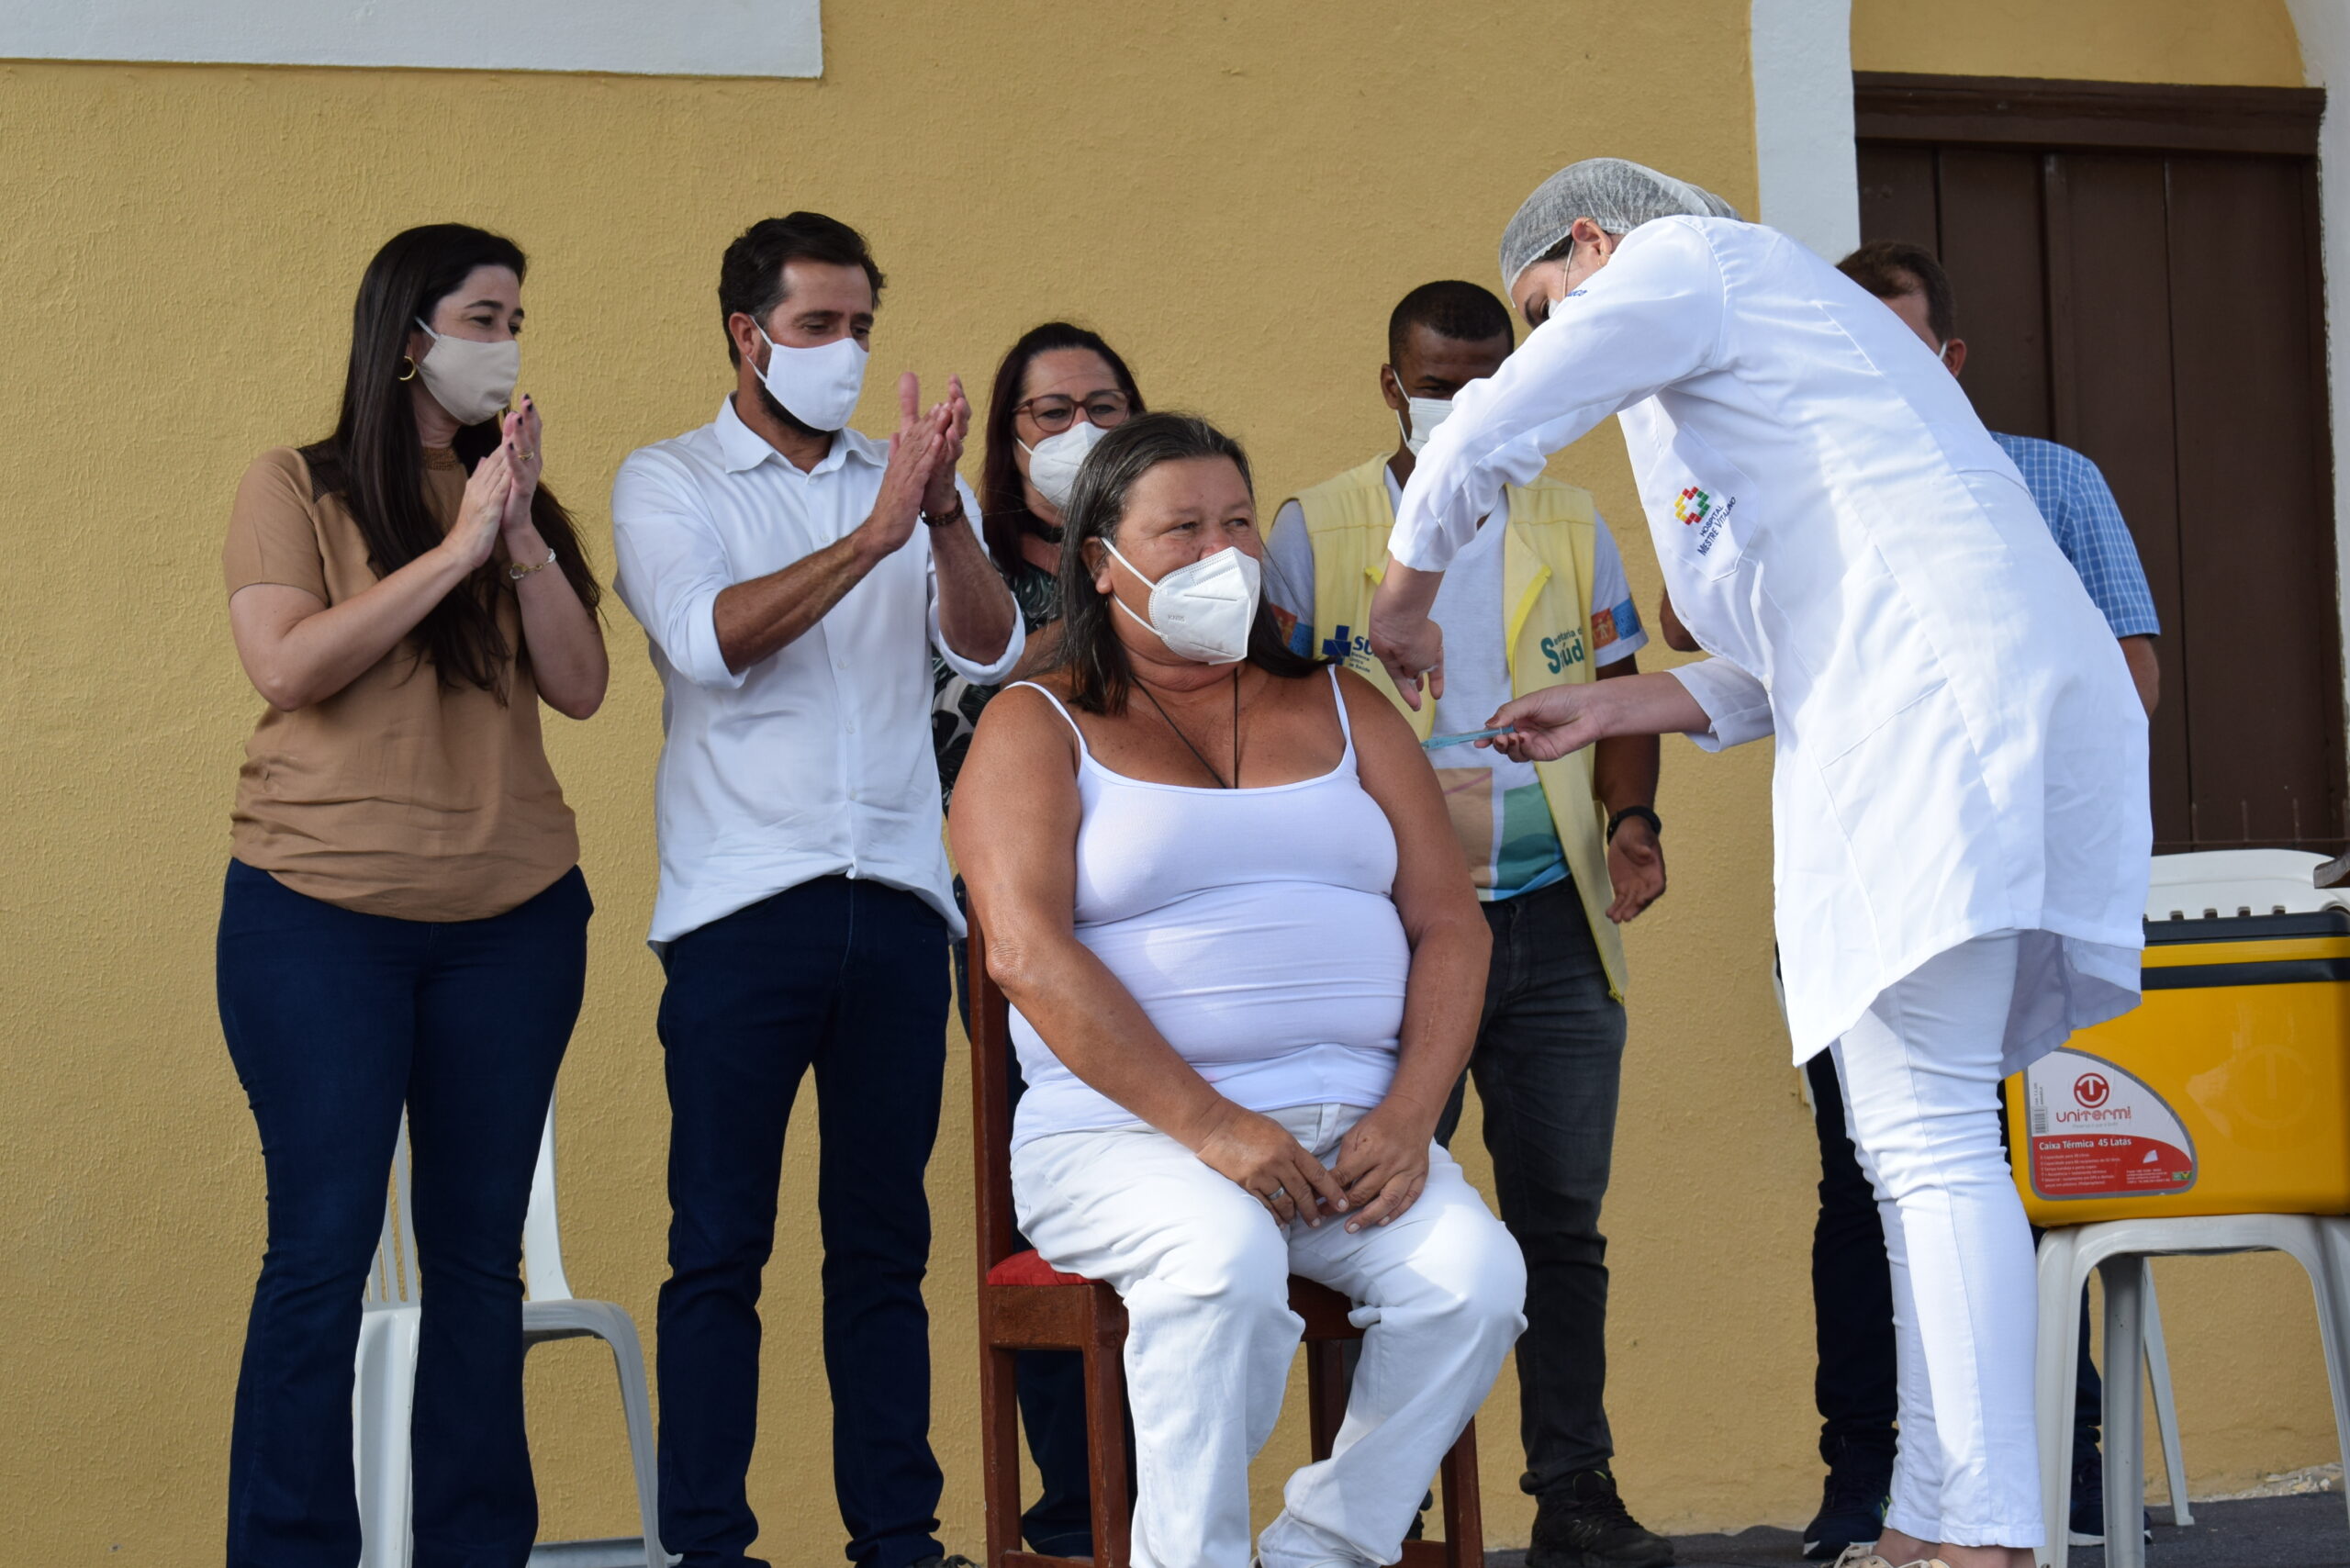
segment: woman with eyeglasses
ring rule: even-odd
[[[326,440],[263,453],[237,490],[224,552],[229,622],[242,666],[265,704],[239,778],[217,952],[218,1001],[227,1046],[258,1125],[266,1177],[267,1242],[247,1328],[229,1447],[227,1560],[231,1568],[349,1568],[363,1549],[352,1463],[352,1405],[363,1285],[376,1249],[403,1111],[414,1156],[410,1197],[423,1303],[412,1408],[415,1568],[524,1563],[538,1518],[523,1421],[520,1237],[549,1099],[582,999],[589,903],[574,820],[542,745],[540,705],[580,720],[599,709],[608,679],[595,582],[568,512],[540,482],[542,420],[531,398],[516,398],[524,254],[503,237],[453,223],[404,230],[377,252],[359,284],[340,421]]]
[[[1083,459],[1103,434],[1146,409],[1134,378],[1125,361],[1095,332],[1062,320],[1032,328],[1013,345],[997,370],[988,407],[979,489],[985,542],[995,565],[1012,588],[1025,622],[1029,647],[1013,678],[1050,663],[1058,644],[1058,589],[1062,510]],[[973,687],[935,660],[934,740],[943,793],[948,799],[979,712],[996,689]]]
[[[1058,319],[1033,328],[1014,342],[998,368],[988,404],[979,487],[984,538],[992,560],[1010,586],[1024,619],[1029,647],[1013,678],[1052,663],[1058,644],[1060,604],[1058,583],[1063,511],[1082,461],[1103,434],[1146,410],[1127,364],[1098,333]],[[1092,1555],[1081,1359],[1069,1352],[1029,1351],[1021,1353],[1017,1392],[1044,1495],[1024,1516],[1024,1534],[1033,1550],[1049,1555],[1085,1557]],[[934,657],[934,741],[944,800],[949,801],[980,712],[999,688],[974,686]],[[958,938],[951,945],[958,1005],[968,1031],[968,945]],[[1014,1104],[1025,1087],[1013,1062],[1008,1073]],[[964,887],[958,876],[954,890],[960,907]]]

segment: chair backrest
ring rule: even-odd
[[[404,1112],[399,1124],[378,1251],[363,1289],[363,1306],[383,1307],[420,1305],[420,1292],[411,1194],[411,1168],[408,1122]],[[543,1132],[524,1226],[523,1264],[527,1300],[543,1301],[572,1299],[563,1266],[554,1188],[554,1110],[551,1099]]]
[[[413,1305],[420,1300],[411,1195],[409,1148],[407,1119],[403,1113],[398,1127],[378,1251],[363,1288],[363,1306],[383,1307]]]
[[[540,1302],[573,1299],[564,1269],[556,1204],[554,1101],[551,1095],[543,1127],[523,1230],[523,1266],[526,1299]]]
[[[2333,905],[2350,906],[2350,890],[2315,888],[2311,874],[2326,858],[2317,854],[2284,849],[2230,849],[2154,857],[2146,911],[2148,921],[2312,913]]]
[[[988,973],[986,937],[975,913],[969,921],[967,981],[970,1014],[971,1070],[979,1273],[983,1283],[990,1269],[1013,1252],[1014,1227],[1010,1172],[1011,1105],[1008,1075],[1008,1000]]]

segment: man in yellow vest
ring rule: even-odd
[[[1653,803],[1659,753],[1654,737],[1623,737],[1552,762],[1528,765],[1467,744],[1430,751],[1494,937],[1487,995],[1471,1070],[1480,1092],[1501,1213],[1527,1256],[1528,1327],[1517,1348],[1527,1490],[1539,1500],[1528,1568],[1644,1568],[1673,1561],[1670,1542],[1638,1525],[1617,1494],[1604,1401],[1606,1268],[1598,1213],[1608,1180],[1625,1027],[1620,922],[1633,918],[1665,889]],[[1297,618],[1294,644],[1341,661],[1385,691],[1426,740],[1477,729],[1505,700],[1546,687],[1632,673],[1644,637],[1617,547],[1586,491],[1546,479],[1513,487],[1445,574],[1434,616],[1448,633],[1443,696],[1415,710],[1402,702],[1368,638],[1370,602],[1385,569],[1395,506],[1421,448],[1462,384],[1494,375],[1515,346],[1512,317],[1492,294],[1468,282],[1435,282],[1411,291],[1393,312],[1380,390],[1401,431],[1397,447],[1282,504],[1269,542],[1266,597]],[[1448,1142],[1462,1106],[1458,1087],[1438,1134]]]

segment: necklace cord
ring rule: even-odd
[[[1232,715],[1232,750],[1234,765],[1234,778],[1228,783],[1165,710],[1145,682],[1137,679],[1133,683],[1150,702],[1162,720],[1221,789],[1237,789],[1240,767],[1239,737],[1239,671],[1236,667],[1232,680],[1233,701]]]

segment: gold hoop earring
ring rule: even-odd
[[[405,383],[415,378],[419,372],[418,364],[411,356],[403,355],[403,364],[407,367],[403,374],[395,378],[399,382]]]

